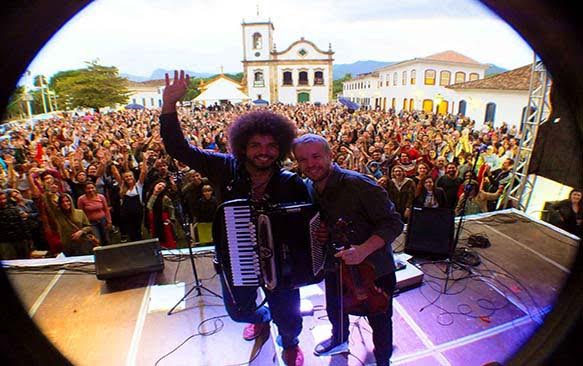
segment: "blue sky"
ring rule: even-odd
[[[492,63],[510,70],[532,62],[532,50],[509,26],[481,4],[472,0],[408,0],[404,1],[384,0],[259,0],[98,0],[89,5],[62,28],[45,46],[29,66],[32,75],[43,74],[49,76],[58,71],[84,67],[84,62],[97,59],[103,64],[118,67],[122,73],[147,76],[156,68],[181,68],[199,72],[218,73],[222,64],[226,72],[242,72],[241,20],[255,18],[258,4],[261,17],[270,18],[275,26],[275,42],[280,51],[302,36],[326,50],[330,42],[335,53],[335,63],[350,63],[360,60],[400,61],[448,50],[455,50],[480,62]]]

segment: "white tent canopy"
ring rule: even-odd
[[[206,85],[202,87],[203,92],[191,101],[195,103],[201,103],[206,106],[214,104],[215,102],[220,104],[223,101],[229,101],[234,104],[250,101],[250,97],[241,91],[242,86],[237,82],[221,74],[212,80]]]

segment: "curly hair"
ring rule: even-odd
[[[244,161],[246,156],[246,149],[249,139],[254,135],[268,135],[273,137],[276,141],[279,147],[279,161],[283,161],[290,154],[292,142],[296,135],[297,130],[295,124],[285,117],[270,111],[262,110],[244,114],[235,120],[229,127],[229,146],[232,153],[239,161]]]

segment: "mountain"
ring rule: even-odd
[[[487,77],[502,73],[508,71],[507,69],[503,68],[493,64],[489,64],[490,67],[485,71],[485,77]]]
[[[151,80],[164,79],[165,77],[165,73],[167,73],[172,76],[174,71],[175,70],[156,69],[151,74],[149,79]],[[204,73],[196,72],[188,70],[184,70],[186,74],[190,75],[191,78],[201,77],[202,78],[206,78],[214,75],[217,73]]]
[[[163,80],[165,77],[165,73],[169,73],[169,75],[173,75],[174,70],[157,69],[152,72],[150,76],[144,76],[134,75],[126,73],[120,73],[120,76],[126,78],[131,81],[138,82],[153,80]],[[184,71],[193,78],[199,77],[203,78],[207,78],[216,74],[211,73],[203,73],[186,70]]]
[[[390,65],[396,62],[377,61],[369,60],[367,61],[359,61],[349,64],[334,64],[333,69],[333,79],[335,80],[340,79],[349,73],[353,76],[364,73],[370,72],[379,68]]]
[[[368,60],[366,61],[359,61],[349,64],[334,64],[333,77],[334,81],[340,79],[349,73],[353,76],[373,71],[379,68],[396,63],[397,62]],[[134,75],[125,73],[120,73],[120,76],[124,77],[131,81],[140,82],[151,80],[159,80],[164,79],[166,73],[172,74],[174,70],[156,69],[151,73],[150,77]],[[489,64],[490,66],[485,73],[486,77],[509,71],[493,64]],[[185,70],[192,77],[207,78],[217,74],[196,72]]]

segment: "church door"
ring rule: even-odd
[[[298,92],[297,99],[298,103],[309,102],[310,100],[310,94],[307,92],[300,92],[299,94]]]

